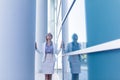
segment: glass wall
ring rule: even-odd
[[[68,18],[68,42],[67,42],[65,50],[68,52],[70,52],[74,51],[74,49],[72,47],[72,42],[74,45],[73,36],[74,33],[77,34],[78,38],[78,41],[76,42],[80,43],[81,47],[82,50],[84,47],[85,49],[87,40],[86,35],[86,27],[85,12],[85,1],[83,0],[76,0],[76,1],[73,6],[69,14],[67,20]],[[62,74],[66,74],[69,76],[65,76],[65,79],[72,80],[72,75],[75,79],[74,74],[75,73],[79,73],[79,80],[87,80],[87,58],[86,60],[87,56],[85,55],[81,55],[81,59],[79,63],[79,61],[77,61],[77,56],[80,56],[78,55],[74,55],[72,56],[68,56],[68,61],[66,65],[69,65],[65,67],[68,67],[66,68],[65,68],[67,72],[66,72]],[[68,11],[71,6],[74,0],[67,0],[68,4],[67,3]],[[73,66],[79,66],[80,69],[77,69],[77,68],[79,67],[75,67]],[[76,65],[72,63],[75,63],[76,61]],[[77,47],[75,50],[78,50]],[[67,52],[63,53],[66,54],[66,53]],[[75,69],[74,69],[75,68],[76,68],[76,71]],[[80,66],[79,64],[80,62]],[[75,70],[76,72],[74,72]],[[78,71],[79,70],[81,71]]]
[[[69,56],[61,56],[64,54],[68,54],[70,52],[81,49],[85,48],[86,46],[87,39],[86,38],[86,28],[85,11],[85,1],[83,0],[75,0],[75,3],[73,4],[74,0],[66,0],[66,2],[63,1],[63,2],[65,6],[63,8],[62,4],[62,0],[48,0],[48,32],[50,32],[52,33],[54,37],[53,40],[57,45],[56,47],[59,49],[61,45],[61,43],[63,44],[62,47],[63,45],[61,52],[56,56],[57,58],[55,66],[55,71],[53,75],[53,80],[72,80],[72,75],[71,66],[72,66],[69,61]],[[81,55],[80,60],[80,61],[81,62],[77,63],[79,75],[79,80],[87,80],[87,62],[86,60],[87,56],[85,55]],[[71,46],[71,50],[68,51],[67,47],[69,43],[70,44],[73,43],[73,37],[72,37],[74,33],[76,33],[78,37],[78,41],[77,41],[80,45],[81,46],[74,50]],[[44,75],[40,73],[39,73],[35,76],[37,76],[36,80],[43,79],[44,79]],[[81,66],[79,66],[79,63],[80,63]],[[71,5],[73,5],[72,8]],[[65,19],[66,16],[66,21]],[[64,11],[65,9],[65,13]],[[63,14],[64,12],[64,16]],[[67,14],[68,12],[68,16]],[[67,37],[66,35],[67,33]],[[64,39],[65,37],[65,41]],[[70,9],[71,8],[71,11]],[[64,28],[65,27],[67,28]],[[64,58],[66,59],[63,59]]]

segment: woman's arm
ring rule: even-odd
[[[58,55],[62,49],[61,46],[58,50],[57,48],[57,44],[54,44],[54,53]]]

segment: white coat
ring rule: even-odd
[[[60,51],[61,50],[57,50],[57,47],[54,43],[53,46],[53,51],[54,49],[53,54],[46,54],[45,51],[46,44],[45,42],[42,46],[42,61],[41,68],[41,72],[45,74],[53,74],[54,72],[54,67],[56,59],[56,53],[57,55]],[[49,67],[49,68],[48,69],[48,67]]]
[[[70,55],[68,60],[70,64],[71,72],[72,73],[80,73],[80,64],[81,66],[80,58],[81,60],[80,55],[72,55],[71,57]],[[67,49],[65,50],[66,54],[68,52],[72,52],[72,42],[67,45]],[[79,46],[81,47],[80,43]],[[78,56],[79,56],[79,57],[78,58]]]
[[[62,49],[57,50],[57,45],[53,44],[54,51],[53,54],[53,58],[55,62],[56,60],[56,55],[58,55],[61,50]],[[43,43],[41,52],[42,54],[42,62],[46,61],[45,60],[45,55],[46,57],[45,50],[46,43],[47,42]]]

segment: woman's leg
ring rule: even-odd
[[[52,80],[52,74],[49,74],[48,76],[48,80]]]
[[[45,74],[45,80],[49,80],[49,75],[47,74]]]
[[[79,74],[72,74],[72,80],[79,80]]]

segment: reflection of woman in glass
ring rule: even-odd
[[[46,41],[43,45],[42,53],[43,55],[42,67],[41,70],[42,68],[42,73],[46,74],[45,75],[45,80],[52,80],[52,75],[54,72],[55,58],[56,60],[55,56],[55,52],[56,54],[57,52],[55,48],[55,46],[51,40],[53,36],[52,35],[51,33],[48,33],[46,37]]]
[[[80,66],[80,59],[81,59],[80,55],[71,55],[73,56],[69,56],[69,62],[72,75],[72,80],[79,80]],[[77,51],[75,50],[80,50],[81,46],[81,45],[77,42],[78,38],[77,34],[73,34],[72,39],[74,40],[72,42],[67,45],[67,49],[66,52]]]

